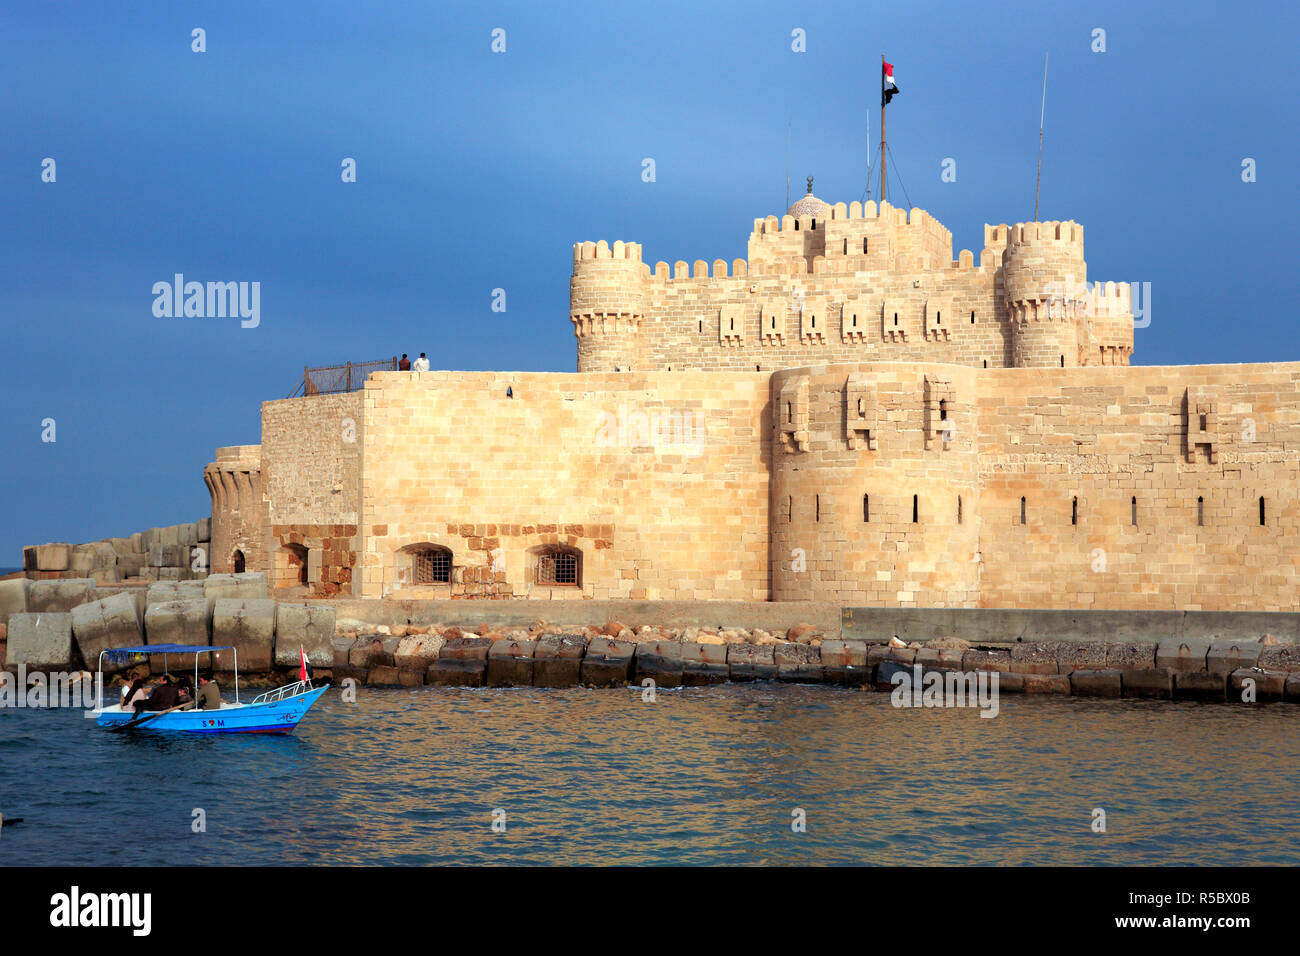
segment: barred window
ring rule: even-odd
[[[440,584],[449,584],[451,580],[452,554],[448,549],[428,547],[413,551],[413,583],[417,585]]]
[[[541,551],[536,554],[535,583],[539,585],[556,586],[581,586],[581,554],[575,550],[554,548]]]

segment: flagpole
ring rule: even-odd
[[[1045,58],[1041,108],[1040,113],[1040,133],[1037,170],[1035,193],[1034,222],[1038,222],[1039,190],[1041,179],[1041,168],[1043,137],[1043,130],[1045,118],[1045,95],[1048,61],[1048,54],[1045,52]]]
[[[882,53],[881,94],[881,144],[880,167],[880,184],[879,197],[882,204],[886,198],[886,137],[885,118],[884,73],[885,57]]]

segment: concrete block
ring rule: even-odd
[[[146,565],[140,569],[139,576],[141,579],[157,581],[159,579],[158,568],[150,567]]]
[[[95,569],[90,572],[92,580],[99,586],[115,584],[121,580],[121,575],[116,567],[108,569]]]
[[[951,670],[961,670],[965,650],[923,647],[918,649],[914,662],[921,665],[925,671],[934,670],[940,671]]]
[[[13,670],[22,665],[29,671],[65,671],[81,663],[73,638],[71,612],[21,612],[11,615],[8,625],[6,653],[6,669]]]
[[[94,582],[88,578],[70,578],[57,580],[45,580],[33,582],[28,595],[28,610],[35,612],[67,612],[79,605],[93,600]]]
[[[366,686],[395,687],[400,685],[400,670],[393,666],[380,665],[372,668],[367,672]]]
[[[51,543],[35,547],[37,570],[48,571],[62,571],[69,570],[72,547],[66,543]]]
[[[853,667],[861,669],[866,669],[868,647],[865,641],[855,640],[824,640],[821,646],[821,659],[823,666],[838,668]]]
[[[144,616],[145,634],[148,644],[211,644],[211,621],[208,603],[203,597],[150,603],[147,607]]]
[[[1287,672],[1262,670],[1258,668],[1243,668],[1231,673],[1228,678],[1228,701],[1233,702],[1248,702],[1246,698],[1247,682],[1253,681],[1255,703],[1281,701],[1285,695],[1285,687],[1288,676]]]
[[[369,634],[357,637],[350,647],[347,662],[348,666],[356,669],[367,670],[373,666],[396,666],[395,658],[391,658],[386,650],[381,635]]]
[[[6,622],[11,614],[27,612],[29,594],[32,582],[24,577],[15,579],[0,580],[0,623]]]
[[[1160,668],[1126,670],[1123,675],[1123,689],[1125,697],[1167,699],[1173,699],[1173,669],[1162,667]]]
[[[276,666],[296,668],[299,664],[299,648],[305,650],[309,662],[313,668],[327,668],[333,665],[332,639],[336,620],[336,609],[331,605],[319,603],[289,604],[278,603],[276,607],[274,662]]]
[[[210,574],[204,579],[205,593],[210,598],[237,598],[246,599],[265,598],[267,594],[265,574],[258,572],[246,572],[241,574]]]
[[[1006,671],[1010,669],[1011,654],[1010,650],[996,649],[971,649],[964,652],[962,656],[962,669],[966,671]]]
[[[1235,670],[1254,667],[1258,664],[1264,648],[1257,639],[1248,641],[1229,638],[1218,638],[1212,641],[1206,657],[1206,667],[1209,672],[1226,677]]]
[[[425,683],[427,668],[427,664],[419,667],[412,666],[398,668],[398,681],[399,685],[404,687],[421,686]]]
[[[1267,669],[1294,672],[1300,672],[1300,644],[1288,644],[1267,647],[1263,648],[1257,665]]]
[[[1169,669],[1180,672],[1205,670],[1207,657],[1212,641],[1207,638],[1184,637],[1186,638],[1167,638],[1160,641],[1156,651],[1156,667]]]
[[[534,653],[533,680],[535,687],[566,687],[579,685],[581,678],[581,664],[586,652],[587,639],[583,634],[547,634],[538,640]]]
[[[35,571],[39,570],[37,556],[38,546],[25,546],[22,550],[23,559],[22,566],[23,571]]]
[[[1067,695],[1071,693],[1071,682],[1069,676],[1065,674],[1027,673],[1023,675],[1023,692],[1027,694],[1063,694]]]
[[[873,667],[885,661],[894,663],[910,665],[915,662],[916,649],[908,647],[896,647],[888,645],[870,645],[868,651],[868,665]]]
[[[176,526],[177,540],[177,544],[188,549],[198,543],[197,527],[193,522]]]
[[[230,645],[235,647],[238,655],[238,666],[241,671],[264,672],[271,669],[273,659],[275,616],[276,606],[273,600],[263,598],[257,599],[218,598],[213,606],[212,627],[212,642],[214,646]],[[226,671],[235,669],[234,654],[225,652],[215,655],[215,669]]]
[[[533,686],[534,657],[536,642],[528,640],[513,640],[501,639],[493,642],[489,650],[485,681],[487,686],[502,687]]]
[[[78,545],[73,548],[70,554],[68,564],[68,571],[88,576],[95,567],[95,554],[85,545]]]
[[[1015,644],[1011,649],[1011,662],[1010,669],[1013,673],[1030,674],[1059,674],[1058,657],[1060,653],[1060,642],[1028,642]]]
[[[154,529],[154,545],[171,546],[179,545],[179,539],[178,534],[179,526],[169,526]]]
[[[393,654],[395,663],[401,669],[418,669],[422,676],[431,663],[438,658],[445,641],[442,635],[427,634],[423,635],[409,635],[401,638]]]
[[[144,533],[138,532],[130,535],[130,545],[132,553],[141,554],[146,554],[149,549],[145,541]]]
[[[773,646],[774,659],[778,672],[777,679],[782,681],[804,683],[820,682],[824,680],[824,671],[821,663],[820,648],[807,645],[787,643]]]
[[[439,652],[438,659],[443,660],[449,659],[486,661],[494,640],[484,637],[459,637],[445,640]]]
[[[681,657],[681,643],[674,641],[651,641],[636,645],[635,658],[635,683],[640,684],[647,678],[652,679],[658,687],[673,688],[681,686],[683,669]]]
[[[778,679],[778,668],[775,662],[774,645],[731,644],[726,646],[728,667],[730,679],[734,681],[773,680]]]
[[[1057,657],[1058,673],[1067,675],[1076,670],[1105,670],[1107,665],[1107,645],[1099,640],[1094,642],[1062,642],[1057,645]]]
[[[425,679],[427,684],[437,686],[456,686],[479,687],[484,685],[487,662],[486,658],[440,658],[429,666]]]
[[[113,549],[118,559],[125,555],[129,555],[133,553],[132,540],[127,537],[113,537],[105,540]]]
[[[1156,642],[1148,643],[1115,643],[1106,645],[1106,669],[1119,669],[1125,673],[1138,670],[1149,670],[1155,667]]]
[[[1288,673],[1284,686],[1284,699],[1291,702],[1300,702],[1300,673]]]
[[[144,635],[135,602],[131,597],[123,593],[77,606],[71,610],[72,628],[78,648],[89,669],[97,669],[100,652],[117,647],[138,646],[144,644]],[[103,672],[110,673],[125,669],[127,663],[114,661],[107,655],[103,663]]]
[[[999,693],[1023,693],[1025,688],[1025,683],[1026,675],[1019,673],[1009,672],[999,672],[999,683],[998,685]]]
[[[1213,671],[1187,671],[1174,674],[1174,696],[1178,699],[1212,700],[1221,702],[1226,699],[1228,673],[1217,673]]]
[[[131,552],[118,557],[117,569],[122,578],[138,577],[142,568],[144,567],[147,556]]]
[[[637,645],[630,641],[619,641],[608,638],[595,638],[590,643],[582,660],[580,672],[581,684],[598,687],[612,687],[625,686],[632,672],[633,656]]]
[[[201,543],[211,541],[211,517],[204,517],[195,523],[196,531],[197,541]]]
[[[727,660],[727,645],[699,644],[694,642],[681,644],[680,649],[682,664],[681,685],[686,686],[702,686],[728,682],[730,675]]]
[[[181,569],[176,567],[161,567],[156,569],[159,581],[180,581],[182,578]]]
[[[1117,669],[1075,669],[1068,675],[1072,693],[1078,696],[1091,696],[1117,698],[1123,696],[1122,676],[1123,672]]]

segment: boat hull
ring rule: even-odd
[[[276,701],[260,704],[246,704],[224,707],[219,710],[190,710],[167,713],[132,729],[142,733],[152,732],[209,734],[214,733],[291,733],[310,708],[328,689],[328,685]],[[105,729],[129,723],[135,714],[112,709],[100,712],[96,718],[97,725]]]

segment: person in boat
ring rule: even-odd
[[[202,675],[195,705],[200,709],[209,710],[216,710],[221,708],[221,699],[218,685],[211,675]]]
[[[137,715],[145,711],[154,712],[168,710],[179,704],[177,690],[169,674],[164,674],[147,699],[135,703],[135,710]]]
[[[121,704],[122,710],[134,709],[135,702],[145,700],[147,696],[146,684],[143,678],[136,677],[129,685],[124,686]]]
[[[191,678],[187,675],[182,675],[176,683],[177,695],[177,703],[184,705],[186,704],[193,705],[195,698],[193,684]]]

